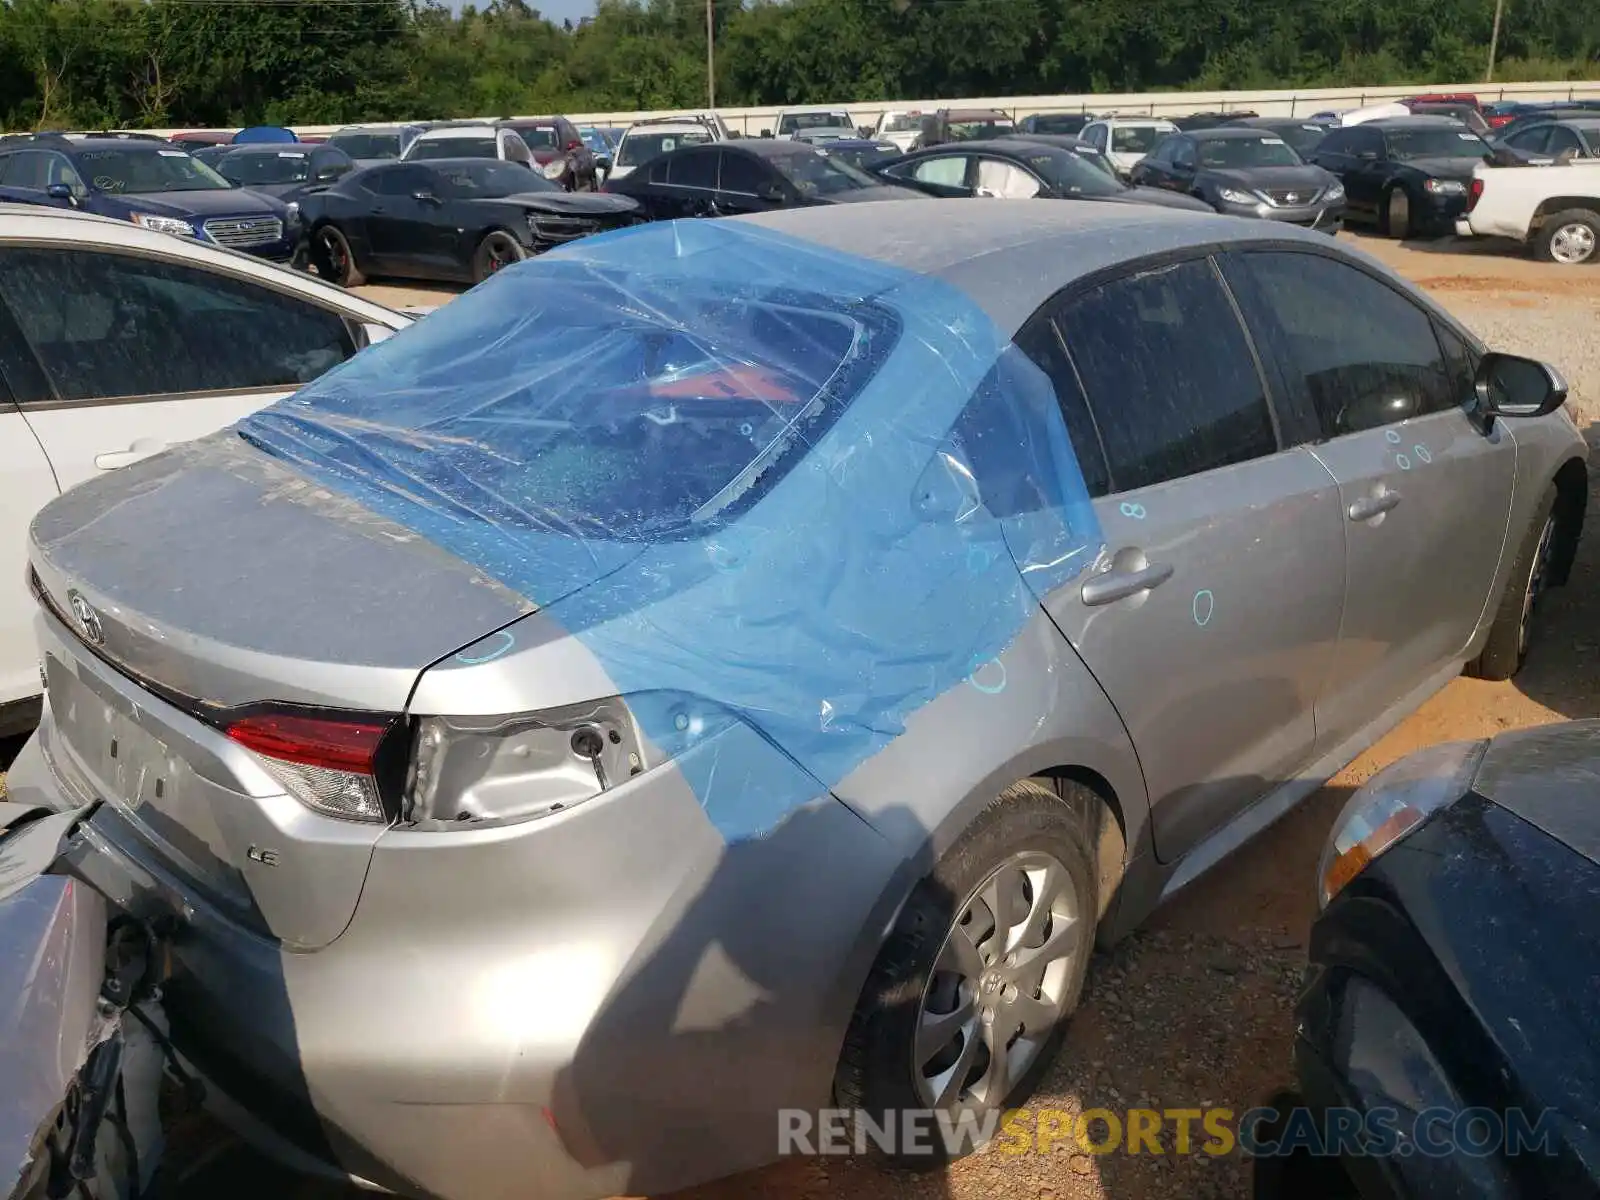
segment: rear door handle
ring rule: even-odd
[[[1099,606],[1130,597],[1158,586],[1172,576],[1175,568],[1169,563],[1152,563],[1138,570],[1122,571],[1114,570],[1097,575],[1083,584],[1081,590],[1082,603],[1089,606]]]
[[[1370,520],[1397,507],[1402,499],[1401,493],[1393,491],[1387,491],[1381,494],[1369,496],[1352,503],[1347,510],[1349,519],[1353,521],[1365,521]]]
[[[138,439],[125,450],[101,453],[95,456],[93,465],[102,470],[113,470],[130,465],[155,454],[167,448],[167,443],[145,439]]]

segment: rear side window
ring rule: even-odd
[[[1279,449],[1271,410],[1253,354],[1226,291],[1209,260],[1188,261],[1110,282],[1071,301],[1058,318],[1064,342],[1078,373],[1104,449],[1112,490],[1128,491],[1273,454]]]
[[[38,151],[23,151],[11,155],[4,164],[5,170],[0,182],[6,186],[42,190],[46,187],[46,183],[49,155]]]
[[[674,186],[714,190],[717,185],[717,155],[713,152],[686,153],[668,159],[666,182]]]
[[[305,302],[240,281],[166,263],[96,251],[0,249],[0,302],[7,306],[61,401],[84,401],[135,396],[299,386],[351,356],[355,347],[342,317]]]
[[[1236,259],[1253,284],[1264,322],[1281,331],[1286,366],[1302,383],[1324,438],[1336,437],[1447,409],[1462,402],[1428,313],[1399,292],[1354,267],[1319,255],[1279,252],[1242,252]]]
[[[1055,392],[1089,496],[1096,499],[1110,492],[1110,480],[1103,446],[1075,369],[1066,352],[1057,328],[1046,313],[1030,322],[1016,338],[1017,347],[1048,377]]]

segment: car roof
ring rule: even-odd
[[[1139,125],[1176,126],[1170,118],[1133,115],[1122,115],[1113,114],[1097,118],[1096,121],[1109,124]]]
[[[636,132],[664,132],[668,133],[691,132],[708,132],[706,123],[689,119],[676,121],[653,121],[636,123],[625,128],[625,135]]]
[[[811,153],[820,153],[820,148],[805,141],[791,141],[766,138],[741,138],[728,141],[718,141],[705,144],[725,150],[738,150],[769,158],[796,156]],[[696,147],[686,147],[682,149],[691,149]]]
[[[791,208],[731,218],[946,282],[966,294],[1009,336],[1042,304],[1062,287],[1102,269],[1166,251],[1252,241],[1293,240],[1316,246],[1328,245],[1327,235],[1270,222],[1146,205],[986,199],[943,199],[926,203],[898,201]]]
[[[1380,130],[1392,130],[1422,128],[1439,128],[1470,132],[1461,122],[1449,116],[1415,115],[1407,117],[1395,117],[1375,119],[1362,124]]]
[[[998,117],[1010,120],[1010,116],[1001,110],[988,108],[967,108],[963,109],[945,109],[942,114],[947,120],[958,121],[980,119],[990,119]]]

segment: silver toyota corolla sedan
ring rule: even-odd
[[[1539,593],[1566,578],[1585,512],[1586,455],[1552,368],[1493,352],[1389,270],[1317,233],[1172,209],[986,201],[790,210],[749,219],[650,225],[577,243],[506,272],[241,425],[69,491],[36,518],[30,550],[48,711],[9,779],[15,802],[94,806],[68,851],[71,868],[171,940],[166,1005],[177,1043],[231,1119],[273,1152],[407,1194],[461,1200],[655,1193],[760,1163],[779,1153],[782,1109],[982,1115],[1020,1102],[1044,1069],[1080,996],[1089,956],[1300,800],[1462,669],[1501,679],[1521,665]]]

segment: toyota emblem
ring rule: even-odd
[[[67,594],[67,601],[81,633],[87,642],[94,645],[104,645],[105,633],[99,616],[77,589],[70,589]]]

